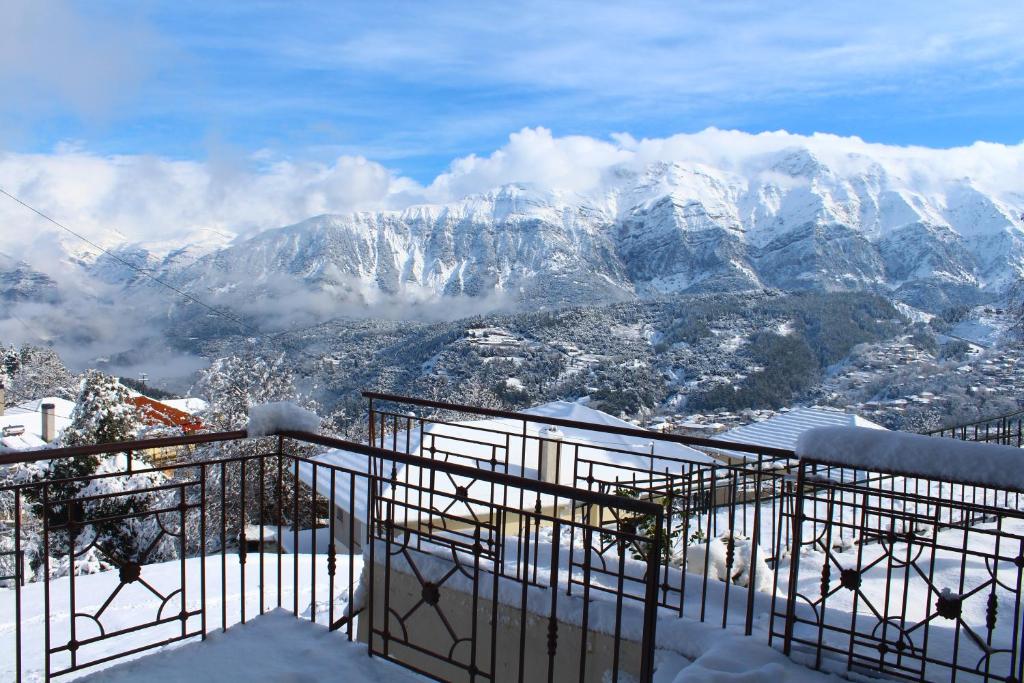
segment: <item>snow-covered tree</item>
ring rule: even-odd
[[[152,490],[166,481],[164,475],[156,471],[124,473],[118,464],[118,454],[65,457],[24,466],[16,476],[23,482],[35,482],[40,485],[26,489],[25,496],[35,517],[47,523],[51,575],[69,572],[73,563],[75,573],[86,573],[106,568],[159,561],[173,555],[173,538],[166,535],[155,515],[146,514],[148,510],[164,507],[168,492]],[[127,390],[113,379],[97,371],[89,371],[81,381],[71,424],[62,437],[61,446],[74,446],[131,440],[139,428],[139,420]],[[34,567],[39,570],[43,554],[42,548],[36,547]]]
[[[215,359],[208,368],[201,372],[195,391],[209,402],[208,408],[202,416],[204,422],[211,430],[224,431],[244,428],[247,422],[249,409],[254,405],[276,401],[296,401],[297,395],[293,375],[285,362],[285,358],[283,354],[275,358],[268,359],[255,355],[241,357],[236,355]]]
[[[309,523],[310,491],[304,486],[295,487],[294,459],[273,457],[274,445],[264,440],[241,440],[212,444],[195,449],[190,458],[199,463],[223,459],[246,458],[244,480],[240,462],[234,461],[223,466],[212,465],[205,468],[207,483],[206,516],[211,526],[206,537],[214,543],[219,541],[222,514],[228,528],[228,537],[234,539],[245,524],[262,520],[268,524],[292,525],[295,492],[300,498],[300,524]],[[269,358],[252,354],[245,356],[229,356],[215,360],[201,375],[194,391],[209,402],[208,408],[201,416],[208,429],[218,431],[245,429],[251,406],[276,401],[293,401],[315,410],[315,404],[300,399],[290,370],[283,355]],[[288,454],[309,456],[310,448],[291,443]],[[242,510],[240,493],[244,484],[246,494],[246,509]],[[222,474],[226,493],[224,501],[219,496]]]
[[[137,409],[131,401],[131,393],[114,379],[96,370],[89,370],[81,381],[75,407],[71,416],[71,423],[62,436],[62,445],[75,446],[122,441],[133,438],[141,426]]]
[[[19,350],[12,346],[0,349],[0,374],[5,376],[5,384],[11,397],[20,400],[28,400],[51,396],[72,397],[75,389],[75,377],[70,373],[57,353],[50,348],[25,344]]]

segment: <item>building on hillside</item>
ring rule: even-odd
[[[157,400],[132,391],[131,402],[136,408],[143,424],[143,432],[157,433],[169,429],[186,434],[191,434],[205,429],[202,420],[194,414],[204,410],[207,404],[199,398],[175,399],[164,401]],[[149,460],[155,465],[162,465],[180,459],[183,447],[160,448],[149,451]]]
[[[413,418],[414,429],[390,434],[385,439],[384,447],[418,456],[582,488],[599,481],[614,489],[614,482],[643,487],[659,477],[667,469],[678,470],[680,460],[714,465],[714,457],[680,444],[652,440],[584,429],[565,427],[552,428],[542,421],[527,424],[524,432],[523,422],[502,417],[449,423],[423,421],[421,430]],[[365,475],[371,474],[394,479],[398,486],[428,487],[446,500],[459,499],[461,493],[448,477],[431,478],[426,468],[410,465],[398,468],[393,472],[370,472],[375,463],[364,455],[335,449],[318,456],[313,460]],[[350,520],[343,511],[367,511],[367,490],[357,486],[353,502],[346,482],[336,479],[332,498],[330,475],[316,478],[316,491],[335,502],[335,540],[355,552],[365,534],[365,514]],[[528,415],[587,423],[603,427],[636,429],[635,425],[579,403],[556,401],[522,411]],[[480,479],[461,494],[472,500],[492,500],[510,507],[528,505],[532,511],[538,503],[544,513],[565,517],[573,512],[547,495],[525,501],[518,489],[494,491],[492,485]],[[442,512],[422,512],[417,520],[402,520],[403,524],[445,525],[444,516],[472,518],[474,510],[455,501]],[[300,477],[307,486],[313,486],[313,466],[304,463],[300,468]]]
[[[0,417],[0,444],[4,448],[14,450],[24,450],[43,447],[57,440],[64,431],[71,423],[71,415],[75,406],[74,402],[56,397],[47,397],[21,403],[8,407]]]
[[[720,433],[712,437],[713,440],[747,444],[758,446],[794,450],[801,434],[812,428],[831,426],[860,427],[883,430],[883,426],[855,414],[828,407],[810,407],[795,409],[779,413],[770,418],[740,426]],[[721,460],[728,463],[743,462],[750,459],[751,455],[726,449],[713,449]]]
[[[175,404],[165,401],[161,401],[139,394],[132,397],[131,402],[136,408],[144,425],[148,427],[167,427],[179,429],[184,433],[192,433],[203,430],[203,423],[194,413],[181,409],[178,405],[187,405],[180,401]],[[199,399],[190,399],[197,402]]]
[[[0,447],[12,450],[25,450],[44,447],[58,440],[71,423],[75,402],[62,398],[51,396],[23,402],[6,408],[0,415]],[[188,434],[203,430],[204,426],[196,414],[206,408],[206,401],[194,398],[159,401],[132,391],[131,403],[137,408],[143,425],[143,433],[170,428]],[[167,461],[180,455],[178,449],[169,449],[154,455],[153,460],[160,462]]]

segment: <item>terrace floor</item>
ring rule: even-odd
[[[188,681],[192,683],[222,683],[229,681],[300,683],[319,681],[373,681],[377,683],[412,683],[429,680],[384,659],[368,657],[365,646],[349,642],[342,634],[329,632],[327,627],[297,618],[285,610],[274,610],[243,624],[237,624],[226,631],[210,634],[205,642],[196,641],[100,671],[77,680],[99,683],[134,683],[138,681],[157,683]]]

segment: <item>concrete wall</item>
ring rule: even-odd
[[[350,538],[350,528],[349,511],[336,506],[332,508],[335,520],[334,535],[334,541],[349,552],[356,554],[362,552],[363,544],[366,538],[366,527],[359,519],[350,520],[354,537]]]
[[[404,621],[404,631],[396,615],[406,615],[424,596],[423,584],[410,572],[392,567],[388,582],[390,619],[387,626],[393,637],[410,642],[427,653],[391,640],[387,645],[388,656],[443,680],[457,682],[474,680],[466,669],[472,662],[484,673],[493,670],[496,683],[519,681],[519,652],[525,650],[523,681],[548,681],[549,667],[548,644],[549,622],[547,614],[526,613],[525,648],[520,647],[522,612],[517,605],[498,604],[495,636],[495,660],[491,660],[493,605],[491,597],[479,598],[474,608],[472,592],[442,584],[438,587],[436,607],[423,603]],[[554,659],[553,682],[579,681],[582,630],[576,625],[559,620],[557,627],[557,643]],[[590,630],[587,635],[585,683],[601,683],[612,679],[603,677],[612,669],[614,649],[613,636]],[[374,652],[384,652],[385,642],[379,632],[384,630],[385,566],[378,557],[373,578]],[[619,670],[635,678],[639,676],[641,650],[639,642],[622,639],[620,643]],[[357,621],[360,642],[368,642],[370,620],[365,612]],[[475,661],[470,641],[474,613],[477,619]],[[491,575],[481,573],[480,578],[490,586],[494,580]],[[571,611],[578,613],[582,606],[578,597]],[[558,610],[567,607],[563,601],[574,599],[563,595]],[[369,569],[364,568],[363,582],[369,583]],[[629,605],[629,619],[638,606]],[[462,664],[457,666],[443,660],[450,658]]]

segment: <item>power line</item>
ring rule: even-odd
[[[44,344],[44,345],[48,343],[44,335],[40,334],[38,330],[31,326],[24,320],[13,312],[13,310],[8,309],[6,312],[9,316],[18,322],[27,330]]]
[[[226,313],[208,304],[180,289],[170,284],[103,247],[27,203],[4,189],[0,188],[1,193],[45,220],[105,254],[119,263],[173,292],[190,302],[203,308],[218,316],[230,321],[251,332],[255,333],[259,336],[263,336],[258,329],[241,319]]]
[[[0,194],[4,195],[45,220],[105,254],[121,264],[217,316],[236,324],[254,337],[279,345],[284,352],[291,351],[319,362],[322,358],[299,348],[288,348],[280,338],[288,334],[316,328],[324,323],[320,323],[296,330],[283,330],[275,334],[266,333],[236,316],[225,312],[170,284],[147,271],[124,259],[19,198],[0,187]],[[27,328],[24,322],[19,320]],[[41,335],[36,335],[42,339]]]
[[[19,401],[27,403],[35,401],[39,401],[40,408],[33,410],[16,405],[12,406],[21,412],[15,413],[12,415],[26,414],[24,415],[39,414],[43,414],[41,406],[45,403],[46,399],[30,399],[23,395],[18,394],[9,389],[5,389],[6,394],[15,401]],[[71,416],[59,414],[54,411],[54,416],[59,418],[71,420]],[[4,417],[10,417],[12,414],[5,414]]]

